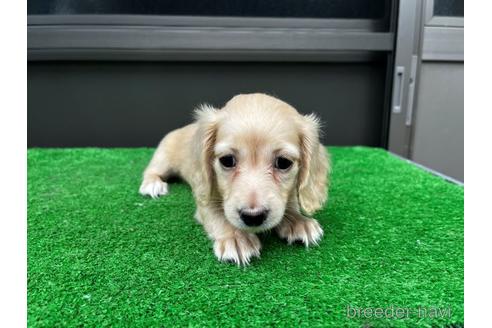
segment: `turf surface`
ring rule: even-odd
[[[246,268],[220,263],[214,257],[211,243],[193,217],[195,207],[189,187],[182,183],[172,183],[169,196],[156,200],[141,197],[137,192],[142,171],[151,157],[153,149],[29,149],[28,154],[28,326],[34,327],[75,326],[113,327],[238,326],[327,326],[340,327],[459,326],[463,321],[463,188],[445,181],[390,155],[383,150],[359,147],[349,148],[330,148],[333,161],[332,185],[328,205],[315,215],[325,229],[325,236],[319,246],[307,250],[301,245],[288,246],[273,233],[261,236],[263,245],[262,256]],[[364,312],[356,312],[355,308],[369,308]]]

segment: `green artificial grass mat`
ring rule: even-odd
[[[288,245],[272,232],[260,236],[263,246],[261,257],[245,268],[218,262],[212,251],[212,244],[193,217],[195,207],[190,187],[181,182],[171,183],[169,195],[156,200],[139,196],[138,189],[142,173],[154,149],[28,149],[28,327],[35,327],[153,327],[202,326],[221,327],[237,326],[334,327],[460,327],[464,321],[463,187],[447,182],[380,149],[361,147],[330,147],[333,165],[329,201],[315,216],[323,226],[325,235],[319,246],[307,249],[301,245]]]

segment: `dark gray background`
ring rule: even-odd
[[[331,145],[361,145],[380,146],[384,144],[387,128],[383,114],[384,108],[386,65],[384,60],[374,60],[370,62],[354,63],[313,63],[167,62],[28,62],[28,147],[68,147],[97,146],[112,147],[155,146],[165,133],[191,122],[193,109],[200,103],[206,102],[219,107],[234,95],[241,93],[262,92],[274,95],[290,103],[300,111],[306,113],[314,112],[320,115],[324,124],[323,131],[323,143]]]

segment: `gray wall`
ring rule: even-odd
[[[240,93],[263,92],[275,95],[291,104],[304,113],[317,112],[323,120],[323,143],[331,145],[362,145],[383,146],[386,129],[384,111],[386,64],[383,57],[369,62],[353,63],[252,63],[226,62],[221,63],[175,62],[28,62],[28,147],[68,147],[97,146],[112,147],[155,146],[166,132],[191,122],[193,108],[204,101],[220,107],[234,95]]]
[[[413,134],[412,160],[459,180],[463,182],[464,176],[464,109],[464,64],[460,62],[422,62],[420,80],[417,93],[415,124]]]

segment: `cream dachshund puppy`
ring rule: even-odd
[[[317,244],[324,232],[316,219],[306,217],[322,207],[327,198],[327,177],[329,169],[329,157],[319,140],[319,120],[313,115],[303,116],[287,103],[266,94],[246,94],[235,96],[220,110],[203,104],[196,112],[196,122],[171,132],[161,141],[143,175],[140,193],[155,198],[168,193],[168,185],[165,181],[172,176],[179,176],[191,185],[197,205],[195,217],[203,226],[213,243],[214,253],[219,260],[245,265],[249,263],[252,257],[259,257],[261,245],[256,233],[272,229],[289,243],[300,241],[306,245]]]

